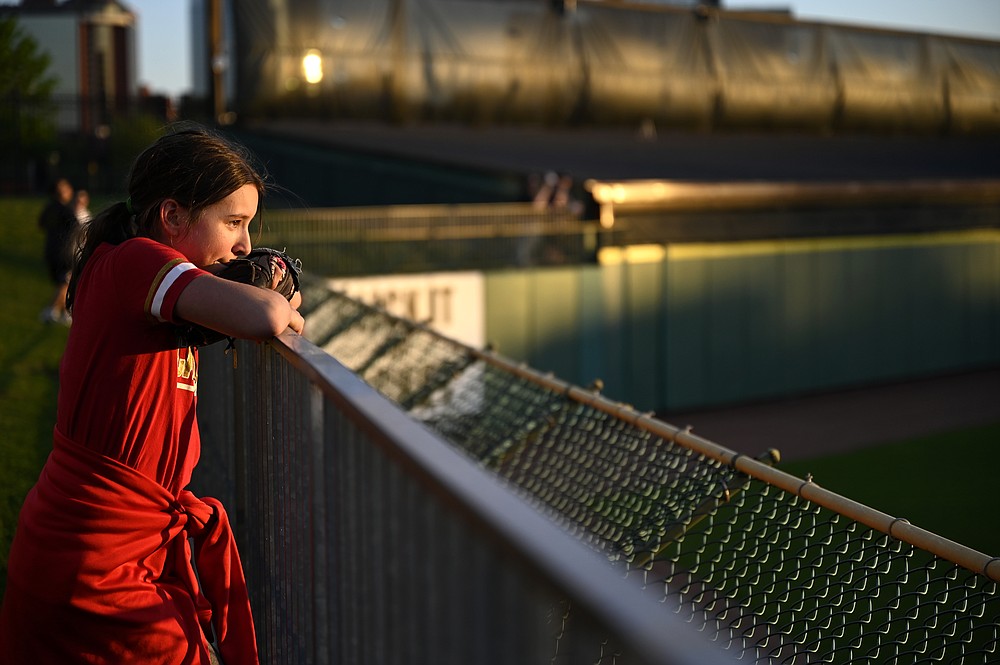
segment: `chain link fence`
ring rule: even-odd
[[[601,396],[597,385],[585,390],[510,362],[491,352],[472,349],[331,291],[318,282],[307,285],[307,331],[311,340],[529,501],[641,581],[645,590],[743,661],[759,663],[991,663],[1000,660],[1000,559],[986,556],[774,468],[778,455],[767,450],[757,459],[738,454]]]

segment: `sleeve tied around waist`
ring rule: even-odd
[[[221,502],[213,498],[199,498],[185,489],[178,499],[176,508],[187,518],[185,530],[188,537],[177,538],[184,550],[178,561],[186,563],[178,573],[187,583],[195,599],[202,627],[208,635],[214,635],[223,661],[230,665],[258,662],[255,632],[243,570],[228,516]]]

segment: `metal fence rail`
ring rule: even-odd
[[[636,578],[667,607],[745,661],[764,663],[996,663],[1000,649],[1000,559],[980,553],[773,468],[768,454],[762,461],[733,452],[599,395],[507,361],[496,354],[471,349],[317,286],[306,300],[314,304],[307,329],[318,344],[482,466],[508,482],[523,497]]]
[[[402,273],[470,269],[485,270],[516,266],[576,263],[592,259],[597,249],[597,223],[582,221],[567,208],[549,207],[539,209],[528,203],[497,203],[489,204],[415,205],[344,208],[269,210],[264,214],[264,229],[255,244],[286,248],[308,265],[312,273],[331,277],[385,273]]]
[[[1000,227],[1000,182],[994,180],[872,183],[688,183],[664,180],[615,183],[588,182],[600,210],[599,219],[581,219],[567,207],[536,207],[529,203],[415,205],[267,210],[263,216],[263,229],[255,244],[283,248],[303,260],[312,274],[330,277],[468,270],[488,271],[516,267],[594,263],[601,247],[776,238],[802,238],[909,234]]]
[[[731,661],[727,655],[571,536],[529,506],[497,478],[417,422],[307,340],[289,334],[267,344],[238,343],[235,361],[218,346],[202,349],[200,415],[203,433],[203,458],[195,481],[200,491],[220,496],[228,505],[239,539],[256,619],[263,663],[498,663],[648,663],[706,665]]]

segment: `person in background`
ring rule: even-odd
[[[89,193],[84,189],[79,189],[75,194],[73,204],[73,210],[78,222],[81,226],[89,223],[92,218],[92,214],[89,208],[90,202]]]
[[[40,313],[40,320],[47,323],[71,324],[72,318],[66,307],[66,299],[74,252],[73,238],[78,224],[76,215],[70,205],[74,196],[73,187],[67,179],[59,178],[54,182],[50,200],[40,213],[38,224],[45,234],[44,257],[54,288],[52,302]]]
[[[8,581],[0,615],[0,662],[52,665],[74,662],[184,664],[256,665],[258,658],[254,625],[240,558],[226,512],[218,499],[196,497],[187,487],[202,450],[197,420],[198,350],[182,341],[182,327],[193,323],[233,337],[264,341],[286,330],[301,334],[300,293],[288,300],[276,291],[220,278],[211,271],[251,250],[250,229],[266,185],[246,150],[201,127],[179,129],[159,139],[135,160],[128,179],[128,198],[102,211],[86,226],[85,239],[68,288],[68,303],[74,319],[60,367],[58,402],[52,452],[22,505],[8,561]]]
[[[557,173],[553,171],[548,171],[541,179],[532,195],[532,202],[534,209],[543,210],[550,207],[553,195],[559,182],[559,177]]]
[[[75,258],[82,251],[86,233],[86,228],[92,218],[92,214],[89,208],[89,194],[85,189],[80,189],[75,193],[71,206],[77,221],[77,227],[74,234],[73,249],[73,254]]]

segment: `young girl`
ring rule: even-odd
[[[212,268],[251,251],[249,229],[265,185],[242,150],[204,129],[188,129],[162,137],[136,159],[128,180],[128,200],[114,205],[91,220],[67,296],[74,318],[61,367],[53,451],[23,505],[9,559],[8,582],[0,619],[0,663],[214,663],[216,647],[226,665],[258,663],[255,636],[241,565],[225,511],[217,500],[197,498],[186,488],[201,451],[195,408],[198,385],[198,351],[178,343],[180,326],[195,323],[241,339],[266,340],[289,328],[301,334],[300,295],[289,301],[276,292],[215,277]]]

